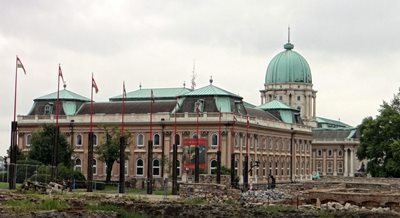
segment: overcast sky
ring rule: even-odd
[[[57,90],[58,63],[61,63],[68,89],[90,98],[90,78],[93,71],[100,91],[95,97],[95,101],[107,101],[110,97],[121,94],[121,84],[124,79],[128,91],[137,90],[141,82],[143,88],[172,87],[190,86],[194,58],[197,88],[208,85],[209,77],[213,75],[214,85],[240,95],[248,102],[260,105],[259,89],[263,89],[266,69],[270,60],[283,49],[283,45],[287,40],[287,26],[291,26],[291,41],[295,46],[294,50],[303,55],[310,65],[314,87],[317,92],[317,115],[342,121],[352,125],[359,125],[365,116],[375,116],[383,100],[389,101],[400,87],[400,29],[399,1],[355,1],[343,0],[329,1],[319,0],[301,1],[297,0],[289,1],[183,1],[131,1],[107,1],[44,1],[0,0],[0,70],[1,74],[0,155],[4,155],[10,143],[10,124],[13,114],[13,96],[15,69],[15,55],[19,55],[27,71],[26,76],[19,72],[18,85],[17,114],[28,114],[34,99]]]

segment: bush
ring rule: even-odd
[[[38,161],[34,160],[21,160],[17,161],[17,175],[16,182],[18,183],[22,183],[27,179],[31,177],[38,169],[41,164],[42,166],[42,163]]]
[[[7,172],[0,172],[0,182],[8,182],[7,179]]]
[[[104,182],[100,182],[94,181],[93,184],[93,189],[100,190],[105,190],[105,183]]]
[[[49,174],[35,174],[33,175],[28,179],[33,182],[34,181],[40,182],[43,183],[48,183],[51,179],[51,175]]]
[[[84,181],[86,180],[82,173],[78,171],[76,171],[72,168],[67,167],[62,164],[60,164],[57,166],[58,174],[58,179],[61,180],[75,180],[73,179],[80,181]]]

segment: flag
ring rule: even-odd
[[[125,99],[127,95],[126,94],[125,83],[123,80],[123,94],[122,98]]]
[[[25,75],[26,73],[26,71],[21,61],[17,55],[17,68],[22,68],[24,72]]]
[[[60,76],[63,82],[64,83],[65,83],[62,72],[61,67],[59,64],[59,78]]]
[[[98,93],[98,91],[99,91],[96,83],[93,77],[92,78],[92,88],[94,88],[96,93]]]

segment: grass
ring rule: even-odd
[[[284,212],[284,213],[288,212],[292,212],[296,211],[296,209],[290,206],[279,204],[275,205],[264,206],[257,208],[257,211],[260,212],[268,212],[273,213]]]
[[[117,194],[118,192],[118,185],[108,184],[106,185],[104,190],[95,190],[95,192],[100,193],[113,193]],[[141,189],[125,188],[125,193],[130,194],[139,194],[143,195],[147,193],[146,190],[147,189]],[[164,194],[170,195],[172,194],[172,190],[168,189],[166,193],[162,190],[153,190],[153,194],[156,195],[166,195]],[[86,191],[87,190],[83,190],[85,193]],[[77,190],[80,191],[81,191],[81,190]]]
[[[39,200],[36,202],[28,199],[16,200],[11,200],[6,202],[6,205],[11,207],[14,211],[23,212],[27,212],[41,210],[64,210],[68,208],[68,204],[64,200],[58,199],[54,198],[56,199],[47,199]]]
[[[117,206],[106,203],[97,203],[91,202],[93,203],[89,203],[85,208],[86,210],[99,211],[109,211],[116,212],[120,218],[144,218],[148,217],[148,216],[132,211],[128,211],[123,208],[121,208]]]
[[[9,187],[9,183],[7,182],[0,182],[0,189],[8,189]],[[17,190],[18,189],[20,188],[22,184],[18,183],[16,185]]]
[[[187,199],[183,202],[190,205],[194,205],[205,204],[206,202],[207,201],[203,198],[199,197],[192,197]]]

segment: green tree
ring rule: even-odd
[[[17,161],[20,160],[25,160],[27,159],[27,155],[23,153],[19,147],[17,145],[16,149],[16,153]],[[7,149],[7,157],[10,157],[10,149]]]
[[[360,160],[366,159],[368,161],[367,166],[367,172],[376,177],[400,177],[400,101],[400,92],[398,92],[390,103],[384,102],[379,110],[379,115],[377,115],[375,119],[371,117],[365,118],[360,126],[360,131],[361,135],[360,140],[360,145],[357,151],[357,155]]]
[[[39,161],[46,165],[52,165],[53,148],[55,141],[55,133],[56,127],[52,124],[45,124],[37,131],[33,133],[32,138],[32,143],[30,149],[28,153],[28,158],[30,159]],[[58,163],[63,163],[66,167],[71,167],[72,165],[71,161],[72,149],[64,135],[60,133],[59,135],[58,156]]]
[[[116,161],[117,162],[119,163],[120,147],[120,137],[121,135],[119,130],[115,127],[111,129],[104,127],[105,137],[104,143],[101,144],[95,147],[95,152],[98,156],[99,160],[105,162],[106,166],[106,183],[109,183],[111,180],[111,176],[113,165]],[[130,144],[128,143],[130,136],[131,135],[126,135],[126,144]],[[127,157],[125,154],[125,158],[127,159]]]

